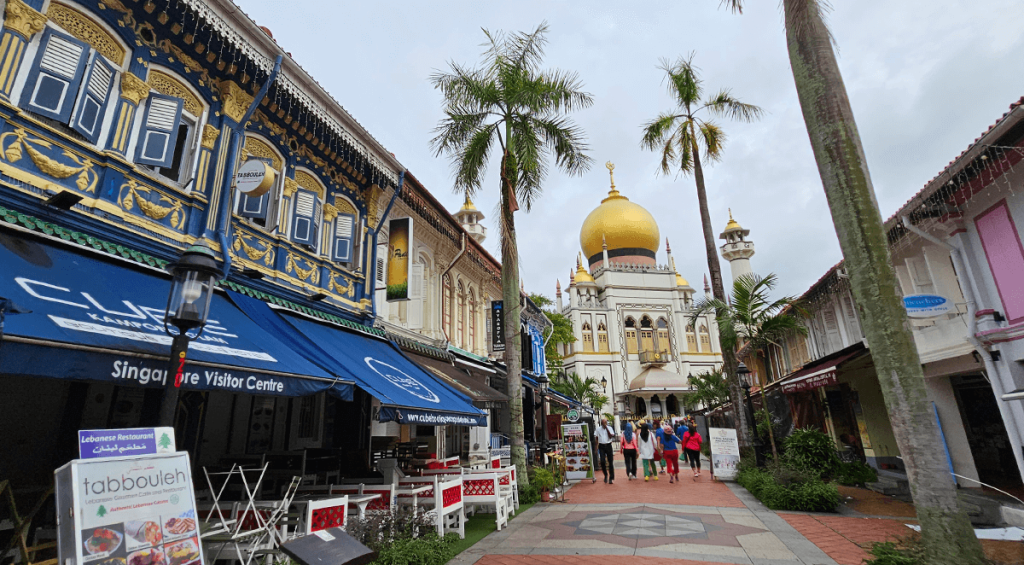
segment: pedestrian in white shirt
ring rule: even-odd
[[[604,482],[612,485],[615,477],[612,444],[613,438],[615,437],[613,429],[609,426],[606,418],[602,418],[600,426],[595,431],[595,437],[598,443],[598,451],[601,469],[604,475]]]

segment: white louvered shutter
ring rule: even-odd
[[[291,238],[293,242],[312,246],[316,246],[317,225],[315,218],[320,205],[318,201],[317,194],[311,191],[300,188],[295,193],[295,203],[292,224],[292,231]]]
[[[30,73],[23,97],[22,106],[35,113],[67,123],[71,115],[89,54],[88,44],[48,29],[42,39],[35,63]]]
[[[113,67],[108,64],[102,56],[97,53],[94,57],[85,78],[85,87],[76,105],[71,126],[93,143],[97,143],[99,138],[106,107],[112,88],[115,71]]]
[[[374,290],[382,290],[386,289],[386,259],[388,248],[387,244],[377,245],[375,272],[376,285]]]
[[[258,197],[253,197],[243,194],[240,195],[239,204],[239,215],[242,217],[266,220],[268,215],[270,198],[275,191],[270,190]],[[252,157],[251,155],[247,160],[257,160],[262,161],[273,167],[273,160],[268,158]]]
[[[411,266],[409,277],[408,296],[409,300],[408,305],[408,321],[410,329],[421,329],[423,325],[424,291],[424,265],[417,263]]]
[[[182,99],[151,92],[138,144],[136,163],[165,168],[169,167],[173,164],[174,149],[177,139],[183,104]]]
[[[352,262],[353,241],[355,226],[355,216],[351,214],[347,214],[339,213],[335,219],[331,257],[333,261],[342,262]]]

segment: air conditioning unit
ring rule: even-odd
[[[668,363],[670,360],[670,355],[668,351],[645,351],[640,352],[640,360],[641,364],[652,364],[659,365]]]

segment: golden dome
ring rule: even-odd
[[[731,207],[729,210],[729,221],[726,226],[724,231],[726,232],[736,230],[742,230],[742,227],[733,218],[731,212]]]
[[[582,257],[578,256],[577,265],[577,269],[575,275],[574,280],[576,284],[587,283],[595,283],[595,279],[587,272],[583,265]]]
[[[677,287],[685,287],[689,286],[689,284],[682,276],[677,273],[676,274],[676,279]]]
[[[580,234],[580,243],[585,257],[589,259],[602,254],[602,239],[606,240],[609,251],[624,249],[643,249],[655,254],[659,248],[660,233],[655,219],[646,209],[623,196],[616,190],[613,178],[608,196],[590,213],[583,223]]]
[[[464,203],[460,211],[479,211],[475,207],[474,203],[473,203],[468,194],[466,194]]]

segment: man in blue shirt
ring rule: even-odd
[[[654,432],[657,437],[659,441],[659,445],[663,444],[664,438],[664,431],[659,420],[654,420],[653,423],[655,430]],[[664,457],[664,453],[662,450],[662,457],[659,462],[661,467],[659,471],[660,474],[664,474],[665,470],[666,462]]]

